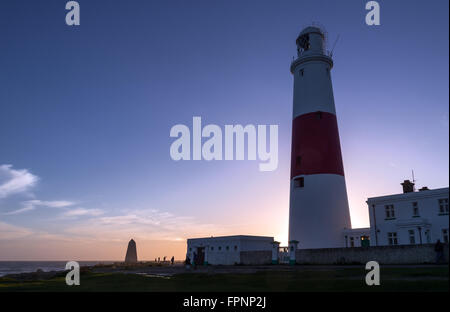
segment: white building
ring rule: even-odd
[[[442,188],[431,190],[425,187],[415,192],[413,183],[407,180],[402,183],[403,189],[403,193],[399,194],[368,198],[367,202],[369,210],[370,224],[370,246],[418,244],[435,243],[438,239],[442,242],[448,243],[449,235],[449,210],[448,206],[449,194],[449,188]]]
[[[356,228],[354,229],[344,229],[343,234],[343,247],[365,247],[370,246],[370,228]]]
[[[202,264],[208,264],[219,265],[217,264],[230,265],[241,263],[241,252],[250,251],[272,251],[274,244],[274,238],[272,237],[242,235],[237,235],[233,236],[212,237],[204,238],[195,238],[187,240],[187,255],[191,261],[191,263]]]

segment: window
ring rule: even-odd
[[[449,241],[448,229],[442,229],[442,234],[443,242],[448,243]]]
[[[395,217],[394,205],[385,205],[386,219],[394,219]]]
[[[350,247],[355,247],[354,241],[354,237],[350,237]]]
[[[303,188],[304,186],[304,177],[298,177],[300,178],[296,178],[294,181],[294,187],[299,188]]]
[[[410,244],[415,244],[415,234],[414,230],[410,230],[408,231],[409,235]]]
[[[210,250],[213,251],[214,249],[213,245],[212,247],[211,245]]]
[[[219,246],[218,248],[219,252],[221,250],[221,246]]]
[[[425,233],[427,243],[431,243],[430,231],[428,230],[426,230]]]
[[[397,234],[396,232],[389,232],[388,235],[388,244],[391,245],[398,245]]]
[[[226,246],[226,250],[228,251],[229,250],[229,246]]]
[[[419,215],[419,211],[418,202],[414,202],[412,203],[413,209],[413,217],[418,217]]]
[[[190,251],[192,251],[192,248],[189,248]]]
[[[439,213],[442,214],[448,214],[449,211],[448,206],[448,198],[443,198],[445,199],[440,199],[438,200],[439,204]]]
[[[236,244],[234,247],[235,252],[236,251],[238,247],[237,246]]]
[[[300,76],[304,76],[304,69],[301,69],[299,72]]]

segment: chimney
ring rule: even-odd
[[[423,187],[418,190],[421,191],[425,191],[430,189],[426,186]]]
[[[403,188],[403,193],[415,192],[414,191],[414,183],[413,183],[409,180],[404,180],[403,184],[402,182],[401,184]]]

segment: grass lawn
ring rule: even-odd
[[[386,268],[381,270],[381,285],[369,287],[365,283],[366,270],[357,268],[334,269],[334,270],[306,268],[292,271],[267,271],[248,274],[244,273],[228,274],[214,274],[194,273],[178,274],[171,277],[151,277],[134,274],[114,273],[94,273],[86,272],[81,274],[81,286],[66,286],[64,275],[50,280],[40,281],[18,281],[4,278],[0,278],[0,292],[9,291],[67,291],[71,292],[78,291],[161,291],[165,292],[178,291],[194,292],[199,291],[222,291],[226,292],[253,291],[283,291],[303,292],[320,291],[441,291],[449,292],[448,276],[449,276],[448,266],[441,267],[422,267]]]

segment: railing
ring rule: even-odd
[[[304,55],[306,51],[302,50],[304,51],[299,51],[297,57],[293,56],[292,59],[292,61],[294,61],[298,58]],[[326,50],[324,54],[325,55],[329,57],[332,57],[333,54],[332,51]]]

